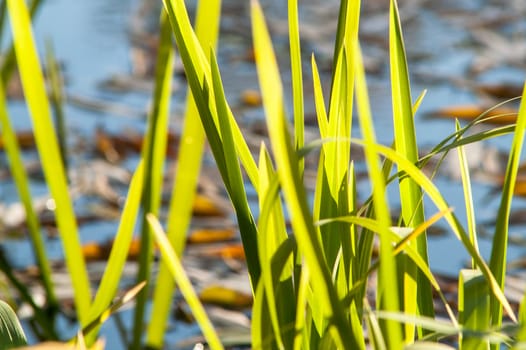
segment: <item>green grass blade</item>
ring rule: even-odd
[[[131,182],[124,206],[122,214],[105,270],[90,309],[89,320],[91,321],[98,317],[106,310],[112,301],[118,290],[122,272],[127,261],[130,244],[132,240],[144,184],[144,169],[142,161],[137,168]]]
[[[358,38],[358,30],[360,14],[361,1],[355,1],[341,0],[340,5],[337,30],[333,56],[333,67],[336,67],[339,55],[343,51],[344,47],[348,50],[353,47]],[[332,82],[336,77],[336,72],[333,70]],[[352,60],[349,56],[348,65],[350,68]]]
[[[156,217],[149,213],[147,216],[147,220],[152,227],[152,231],[164,259],[171,273],[197,321],[211,349],[215,350],[224,349],[217,334],[192,286],[191,282],[186,274],[180,261],[173,249]]]
[[[526,348],[526,293],[524,293],[519,306],[519,311],[518,315],[519,319],[519,329],[516,335],[516,339],[517,343],[514,347],[512,347],[513,350],[517,350]]]
[[[9,11],[17,60],[26,99],[33,123],[36,141],[45,177],[56,206],[56,219],[65,252],[65,259],[72,282],[76,309],[81,325],[86,325],[91,296],[89,281],[85,264],[81,249],[75,215],[68,189],[66,177],[53,125],[43,77],[32,33],[29,15],[24,0],[8,0],[7,4]]]
[[[371,343],[372,349],[377,350],[387,350],[384,338],[378,320],[370,308],[367,301],[365,303],[365,316],[366,324],[369,334],[370,341]]]
[[[304,147],[304,112],[303,87],[302,64],[299,31],[298,8],[298,0],[288,0],[288,13],[289,35],[289,41],[291,65],[292,86],[294,118],[295,140],[294,144],[296,151]],[[304,162],[302,158],[299,163],[300,170],[300,174],[303,174]]]
[[[295,297],[292,282],[293,265],[288,253],[283,259],[278,259],[278,251],[281,245],[288,240],[283,212],[279,196],[277,175],[271,164],[270,155],[263,144],[260,153],[260,215],[258,223],[258,232],[261,238],[258,245],[262,271],[262,279],[264,286],[267,307],[278,347],[283,348],[293,348],[293,328],[295,311]]]
[[[253,286],[256,286],[259,281],[261,271],[258,247],[258,234],[256,225],[249,207],[239,162],[237,157],[233,156],[229,157],[225,157],[225,171],[222,175],[224,181],[227,186],[230,198],[235,209],[244,249],[247,263]],[[218,66],[214,54],[211,55],[212,78],[213,86],[215,93],[219,130],[222,141],[223,151],[225,155],[236,155],[236,147],[231,124],[232,117],[228,107],[223,89]]]
[[[6,3],[4,0],[0,5],[0,51],[2,48],[2,42],[4,38],[5,22],[6,24],[7,10]]]
[[[62,84],[63,79],[59,64],[56,59],[51,42],[47,41],[46,44],[46,66],[50,84],[50,98],[54,114],[54,118],[60,150],[65,169],[68,170],[67,151],[67,137],[65,121],[65,117],[63,109],[63,99],[64,101]]]
[[[186,234],[189,227],[192,214],[192,204],[194,200],[202,159],[204,152],[205,134],[199,118],[199,114],[191,91],[189,91],[186,102],[186,110],[176,166],[176,172],[173,185],[167,222],[167,236],[178,256],[182,255],[186,242]],[[155,287],[151,317],[148,327],[146,341],[149,346],[161,349],[165,332],[175,285],[173,279],[169,278],[170,273],[166,264],[161,263]],[[215,0],[200,1],[197,10],[195,30],[199,42],[206,46],[215,47],[217,40],[221,1]]]
[[[9,80],[13,73],[16,66],[16,62],[15,49],[13,45],[9,49],[6,54],[4,54],[0,69],[0,76],[4,86],[7,86]],[[29,12],[32,19],[40,7],[43,1],[41,0],[33,0],[30,5]],[[8,2],[4,1],[2,2],[4,5]]]
[[[280,333],[275,331],[273,323],[275,322],[271,320],[269,305],[266,296],[266,289],[263,283],[259,283],[254,294],[254,300],[252,308],[251,327],[251,346],[255,349],[283,349],[283,345],[281,341]]]
[[[463,146],[459,146],[458,148],[459,166],[461,173],[464,195],[464,199],[466,208],[467,224],[468,233],[474,247],[478,252],[478,247],[476,229],[476,225],[474,208],[473,201],[469,171],[466,154]],[[457,132],[461,128],[457,120],[456,125]],[[472,259],[472,268],[476,270],[476,265]]]
[[[458,297],[459,323],[464,327],[473,331],[484,331],[488,330],[490,319],[490,315],[488,286],[484,277],[479,270],[470,270],[464,269],[460,271],[459,278]],[[459,350],[470,350],[489,349],[489,342],[481,337],[465,335],[461,334],[459,342]]]
[[[519,109],[515,131],[509,155],[508,163],[504,180],[500,205],[497,215],[491,255],[489,266],[495,277],[495,278],[501,289],[503,289],[505,280],[506,270],[506,264],[509,224],[509,219],[512,199],[524,141],[524,135],[526,128],[526,84],[525,84]],[[502,324],[502,307],[493,296],[491,299],[491,315],[492,325],[499,326]],[[493,345],[492,348],[497,348]]]
[[[278,182],[277,175],[272,167],[270,157],[263,143],[260,151],[259,164],[260,172],[259,205],[261,209],[260,216],[258,222],[258,234],[263,237],[258,245],[262,271],[262,283],[264,290],[264,295],[260,295],[266,299],[262,302],[267,308],[276,344],[278,348],[284,348],[278,319],[278,315],[275,292],[275,285],[272,277],[272,257],[281,242],[285,240],[287,235],[284,220],[278,195]],[[256,314],[253,316],[262,320],[263,317]],[[269,327],[262,321],[261,325]],[[292,266],[288,268],[290,274]],[[262,308],[261,312],[266,311]]]
[[[134,299],[139,292],[143,289],[147,282],[142,282],[133,287],[127,291],[120,297],[116,299],[112,300],[111,305],[108,306],[90,322],[87,326],[82,329],[82,335],[89,339],[90,334],[96,334],[92,331],[99,329],[101,325],[105,322],[114,314],[125,304]]]
[[[416,164],[419,156],[413,117],[413,110],[408,71],[401,25],[398,12],[397,0],[390,0],[390,24],[389,29],[391,78],[394,134],[395,146],[397,151],[405,156],[410,161]],[[404,286],[403,307],[406,312],[412,314],[420,314],[432,317],[434,313],[433,299],[430,286],[416,270],[414,266],[404,264],[401,268],[404,278]],[[425,220],[421,189],[409,178],[399,178],[399,186],[402,218],[405,226],[414,227],[421,225]],[[422,234],[416,241],[417,250],[425,261],[427,261],[427,242],[426,235]],[[405,331],[405,340],[410,343],[414,338],[414,327],[410,324],[406,324]]]
[[[364,150],[371,183],[373,192],[373,202],[375,215],[381,228],[387,229],[390,225],[390,216],[389,207],[387,204],[385,189],[385,181],[379,163],[379,158],[373,147],[376,143],[369,103],[364,71],[358,44],[353,47],[358,52],[355,56],[356,84],[356,92],[357,106],[362,134],[364,138]],[[380,235],[380,249],[379,256],[380,262],[377,297],[378,303],[377,307],[381,310],[392,311],[398,311],[399,309],[397,288],[398,284],[396,277],[396,263],[393,257],[391,243],[385,235]],[[400,326],[395,321],[389,320],[383,322],[383,329],[388,348],[393,349],[397,349],[401,347],[402,334]]]
[[[146,217],[146,213],[158,214],[162,192],[163,174],[167,140],[173,69],[173,54],[171,30],[166,13],[162,11],[160,25],[160,39],[156,67],[155,85],[153,95],[152,108],[149,114],[147,130],[141,155],[144,165],[144,179],[143,193],[141,198],[143,211],[140,242],[141,246],[139,257],[139,269],[137,275],[137,284],[145,281],[149,284],[151,277],[151,264],[153,260],[153,239]],[[149,297],[148,288],[144,288],[137,296],[134,318],[132,348],[137,349],[141,347],[145,309]]]
[[[307,266],[306,265],[302,268],[297,289],[295,325],[295,334],[293,346],[293,350],[299,350],[307,348],[308,341],[311,337],[311,333],[308,331],[312,328],[309,327],[310,321],[306,310],[308,310],[307,301],[307,297],[309,285],[310,274]]]
[[[316,112],[321,138],[324,139],[328,137],[328,119],[325,105],[320,77],[318,68],[313,54],[311,60],[313,80],[314,98]]]

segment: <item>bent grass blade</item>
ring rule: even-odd
[[[98,317],[104,312],[113,299],[117,292],[120,280],[128,255],[129,247],[132,241],[137,215],[139,210],[141,195],[143,191],[144,175],[143,163],[141,162],[138,166],[132,179],[113,245],[108,260],[105,271],[103,275],[94,299],[90,309],[89,318],[90,321]],[[91,335],[85,332],[85,336]]]
[[[146,134],[141,152],[141,158],[144,163],[143,192],[140,197],[142,209],[139,261],[139,268],[137,274],[137,283],[144,281],[149,283],[151,279],[151,268],[154,252],[153,239],[145,215],[150,212],[157,215],[161,203],[164,165],[165,161],[170,109],[174,55],[172,45],[172,38],[170,25],[167,14],[163,11],[161,15],[160,24],[159,45],[157,57],[152,107],[148,115]],[[132,348],[139,349],[142,338],[143,326],[148,298],[148,289],[144,289],[138,294],[134,314]]]
[[[154,237],[158,245],[166,264],[192,312],[196,319],[211,349],[216,350],[223,350],[222,344],[197,295],[194,290],[192,285],[179,259],[173,249],[156,217],[148,212],[147,219],[151,226]]]
[[[171,196],[167,221],[167,236],[179,257],[184,250],[186,242],[186,235],[192,215],[192,204],[194,200],[202,159],[204,153],[205,135],[191,90],[187,96],[183,130],[179,146],[178,159]],[[155,285],[151,317],[151,321],[148,326],[146,343],[150,346],[159,348],[162,346],[174,290],[174,282],[165,264],[161,263]],[[217,41],[218,29],[218,24],[220,17],[220,0],[211,0],[209,1],[199,1],[196,18],[195,32],[200,43],[205,46],[215,47]]]

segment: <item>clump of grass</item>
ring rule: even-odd
[[[294,135],[290,135],[279,72],[262,12],[256,1],[252,2],[253,36],[258,73],[274,162],[266,147],[262,145],[257,174],[253,174],[255,161],[244,157],[245,142],[234,133],[236,123],[224,98],[217,65],[213,56],[208,61],[185,18],[183,2],[166,0],[166,5],[192,93],[196,98],[202,121],[224,181],[237,213],[242,237],[247,249],[258,254],[247,254],[248,266],[260,266],[249,270],[255,298],[253,312],[253,346],[268,348],[316,348],[322,346],[357,349],[366,347],[362,325],[365,321],[370,328],[369,341],[374,347],[394,349],[428,339],[439,340],[454,333],[460,336],[474,333],[497,347],[505,338],[491,335],[492,324],[501,326],[502,315],[496,311],[504,308],[512,321],[515,317],[503,293],[502,270],[505,266],[506,236],[493,246],[498,264],[484,262],[478,251],[472,221],[468,231],[464,229],[445,199],[421,169],[427,158],[419,158],[413,118],[422,99],[412,100],[402,33],[396,0],[390,3],[390,53],[394,127],[392,148],[376,143],[358,40],[359,2],[342,1],[336,42],[331,93],[327,110],[323,95],[314,57],[312,63],[316,107],[321,138],[318,177],[313,208],[309,206],[302,181],[304,145],[302,131],[302,82],[299,56],[296,3],[289,0],[289,29],[293,77]],[[473,259],[473,267],[487,284],[486,294],[495,310],[483,325],[471,325],[466,314],[458,320],[451,311],[448,331],[434,319],[432,289],[442,294],[428,264],[426,228],[443,216]],[[372,190],[371,197],[362,208],[357,206],[353,162],[350,156],[350,147],[364,147]],[[244,192],[239,186],[239,165],[244,167],[259,195],[260,213],[255,235],[250,215],[240,203]],[[391,222],[385,190],[397,177],[399,182],[402,217],[395,228]],[[513,176],[518,166],[516,152],[521,148],[524,114],[519,113],[511,154],[507,187],[513,185]],[[364,300],[367,279],[377,270],[376,311],[372,313]],[[459,147],[467,142],[462,136],[466,129],[460,130],[432,151],[433,155]],[[354,100],[356,105],[363,139],[350,138]],[[429,196],[439,212],[427,219],[423,207],[423,195]],[[509,214],[509,187],[503,193],[503,208],[498,219],[505,221]],[[472,207],[467,168],[463,164],[467,211]],[[291,219],[292,229],[286,232],[280,193]],[[371,255],[374,236],[378,236],[380,243],[379,257],[375,260]],[[468,142],[480,142],[490,135],[478,134]],[[225,151],[232,151],[232,144],[238,157],[224,158]],[[382,167],[380,155],[385,157]],[[486,308],[488,303],[476,307]]]
[[[96,294],[92,299],[64,171],[25,3],[21,0],[6,1],[12,25],[15,50],[47,182],[57,206],[57,219],[75,292],[75,306],[89,345],[95,341],[101,318],[116,293],[138,212],[141,205],[142,247],[137,281],[151,283],[150,269],[153,255],[153,235],[165,256],[155,285],[152,316],[144,314],[148,296],[146,288],[138,296],[131,348],[141,348],[145,318],[151,318],[145,341],[150,348],[161,348],[176,279],[213,348],[221,348],[220,341],[193,292],[179,262],[183,250],[206,136],[235,211],[246,256],[254,300],[252,312],[252,344],[253,348],[308,349],[312,348],[373,349],[427,348],[450,336],[458,337],[459,348],[498,348],[503,344],[518,349],[525,336],[526,308],[521,304],[518,321],[503,293],[506,266],[507,226],[526,124],[526,108],[522,103],[515,126],[463,137],[471,125],[458,129],[425,156],[420,158],[413,120],[424,95],[413,101],[397,2],[390,0],[390,63],[394,130],[391,148],[376,141],[358,35],[361,2],[342,0],[338,22],[330,96],[325,102],[315,57],[311,60],[314,94],[320,137],[316,143],[304,144],[304,99],[297,1],[288,0],[293,105],[292,128],[286,113],[283,88],[272,43],[258,0],[251,1],[252,35],[270,143],[261,145],[258,160],[252,155],[228,103],[215,53],[220,15],[220,1],[202,0],[199,5],[195,30],[191,25],[183,0],[164,0],[153,106],[140,163],[133,178],[107,268]],[[478,251],[469,175],[463,145],[514,132],[490,261],[486,262]],[[175,182],[167,222],[167,238],[157,219],[167,130],[172,62],[172,37],[182,58],[190,91]],[[459,317],[452,312],[427,262],[427,229],[442,217],[473,259],[471,269],[459,271]],[[466,230],[435,185],[421,170],[431,156],[441,155],[458,148],[468,222]],[[350,149],[357,146],[364,150],[371,192],[364,204],[358,204],[353,160]],[[313,149],[320,150],[313,204],[309,205],[307,190],[303,184],[304,156]],[[9,142],[9,156],[23,199],[30,202],[17,143]],[[56,303],[37,224],[32,235],[50,303]],[[398,223],[391,222],[386,186],[398,186],[402,215]],[[256,219],[249,206],[243,171],[258,194],[259,215]],[[13,141],[4,95],[0,89],[2,134]],[[434,319],[433,290],[445,305],[449,319],[441,321]],[[33,301],[36,316],[49,337],[56,337],[53,326],[45,328],[47,319]],[[376,278],[374,309],[369,305],[367,281]],[[423,206],[423,196],[428,196],[437,212],[427,218]],[[351,138],[352,122],[359,122],[362,138]],[[503,309],[514,325],[503,328]],[[376,237],[380,244],[377,258],[372,253]],[[291,230],[287,229],[285,211],[291,219]],[[476,298],[467,297],[476,290]]]

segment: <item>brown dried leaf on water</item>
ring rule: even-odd
[[[212,200],[208,197],[200,194],[196,194],[193,205],[193,214],[197,216],[224,216],[225,214],[223,210]]]
[[[473,120],[484,114],[480,122],[503,125],[512,124],[516,122],[517,116],[517,110],[512,108],[504,107],[497,107],[489,109],[485,107],[477,105],[462,105],[445,107],[430,113],[432,117],[450,118],[468,120]]]
[[[101,243],[97,242],[89,242],[82,245],[82,252],[84,257],[88,262],[99,261],[104,261],[108,259],[112,249],[113,245],[113,241],[110,241]],[[140,238],[134,238],[131,242],[128,251],[128,260],[137,260],[140,253],[141,247]]]
[[[235,238],[235,231],[232,229],[197,229],[192,232],[188,238],[188,243],[197,244],[208,243],[221,242],[231,240]]]
[[[498,84],[478,84],[476,87],[477,90],[485,94],[496,98],[503,99],[509,99],[519,97],[522,93],[523,87],[524,86],[510,83],[500,83]]]
[[[241,94],[240,98],[242,103],[247,106],[253,107],[257,107],[261,105],[262,101],[262,97],[260,92],[254,89],[246,89],[241,92]]]
[[[115,163],[123,159],[130,153],[137,154],[141,152],[145,136],[137,132],[128,130],[119,134],[110,134],[101,128],[97,128],[95,135],[96,139],[96,150],[104,156],[106,160],[111,163]],[[166,153],[168,157],[175,158],[177,149],[173,146],[179,142],[179,135],[171,131],[168,132]]]
[[[106,260],[109,256],[111,249],[112,243],[107,243],[89,242],[82,245],[82,253],[86,261],[95,261]]]
[[[105,159],[111,163],[115,163],[121,160],[121,156],[116,149],[113,141],[109,134],[104,130],[102,128],[98,127],[95,132],[95,145],[96,151],[103,155]]]
[[[514,189],[514,194],[518,196],[526,196],[526,178],[525,176],[521,176],[517,178]]]
[[[235,244],[230,244],[219,247],[215,247],[207,249],[200,253],[205,256],[215,257],[219,257],[224,259],[228,259],[245,260],[245,254],[243,246],[240,242]]]
[[[236,309],[244,308],[252,306],[252,295],[244,293],[240,291],[225,287],[217,285],[213,285],[203,289],[199,295],[199,299],[204,303],[219,305],[229,308]]]
[[[33,132],[30,130],[25,130],[21,131],[18,131],[16,134],[18,144],[21,149],[31,149],[35,148],[35,140]],[[4,150],[4,143],[3,139],[0,134],[0,150]]]

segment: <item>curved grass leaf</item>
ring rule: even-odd
[[[144,170],[143,164],[141,161],[132,179],[126,200],[124,206],[120,222],[108,260],[105,271],[103,275],[94,299],[90,309],[89,320],[91,321],[103,314],[112,301],[117,292],[123,269],[127,260],[129,248],[132,241],[137,216],[139,209],[140,201],[144,183]]]
[[[304,112],[303,89],[303,79],[302,72],[300,40],[299,33],[298,8],[298,0],[288,0],[288,13],[289,35],[289,41],[291,65],[292,86],[294,118],[295,140],[294,144],[296,150],[303,148],[304,142]],[[301,159],[299,163],[300,170],[300,174],[302,174],[304,165]]]
[[[275,285],[272,274],[272,257],[281,242],[285,240],[287,236],[284,218],[278,196],[278,181],[277,176],[271,164],[270,157],[264,145],[262,144],[260,154],[260,189],[260,205],[261,211],[258,223],[258,234],[263,237],[258,246],[262,270],[262,279],[264,291],[264,295],[260,295],[266,300],[262,301],[268,310],[270,321],[277,345],[280,349],[284,347],[279,324],[276,304]],[[254,311],[253,317],[262,319],[262,317]],[[289,266],[287,273],[289,277],[293,266]],[[255,339],[264,337],[256,334]],[[294,310],[288,314],[294,315]],[[263,305],[260,312],[264,312]],[[253,332],[257,331],[253,328]]]
[[[511,205],[520,161],[521,154],[524,142],[524,136],[526,128],[526,83],[523,88],[522,100],[519,109],[515,131],[511,147],[502,190],[502,196],[496,220],[495,229],[489,266],[502,291],[504,287],[507,261],[507,250],[509,226],[509,218],[511,209]],[[502,307],[493,296],[491,299],[491,319],[492,325],[499,326],[502,324]],[[497,349],[496,345],[491,348]]]
[[[212,350],[217,350],[224,349],[216,332],[196,294],[188,277],[185,272],[183,267],[166,236],[157,218],[148,212],[147,219],[152,228],[152,231],[164,259],[171,273],[197,321],[209,345]]]
[[[401,25],[399,17],[397,0],[390,0],[390,23],[389,30],[391,79],[394,133],[394,142],[397,151],[405,156],[409,161],[416,163],[419,157],[413,115],[413,110],[408,70]],[[416,271],[415,267],[404,263],[399,269],[403,270],[403,307],[406,312],[413,314],[419,313],[430,317],[434,315],[433,299],[430,286],[420,274]],[[421,189],[409,178],[400,177],[399,182],[399,187],[402,218],[405,226],[414,227],[421,225],[425,220]],[[427,262],[427,239],[425,233],[415,241],[417,250],[423,259]],[[405,331],[405,338],[409,343],[414,337],[414,329],[412,325],[406,324]]]
[[[461,175],[463,188],[465,205],[466,209],[467,225],[468,233],[474,248],[478,251],[478,247],[476,229],[476,225],[474,208],[473,201],[469,171],[466,154],[463,146],[459,146],[457,151],[459,160],[459,167],[461,171]],[[476,268],[476,264],[472,260],[472,268],[475,269]],[[456,127],[457,132],[460,127],[457,120]]]
[[[136,297],[139,292],[146,286],[146,282],[141,282],[129,290],[121,297],[120,297],[109,306],[108,306],[90,322],[87,326],[82,329],[81,335],[89,335],[93,331],[97,329],[124,305],[129,302]],[[93,307],[92,310],[96,310]]]
[[[355,56],[356,84],[356,91],[357,107],[360,123],[361,131],[364,138],[364,151],[373,193],[372,193],[374,213],[380,227],[380,232],[386,232],[390,226],[390,218],[389,207],[386,200],[385,181],[382,170],[379,165],[380,159],[374,148],[376,141],[370,109],[366,82],[360,49],[358,43],[353,47],[356,52]],[[396,278],[396,263],[392,253],[393,249],[390,241],[386,235],[380,234],[380,250],[379,255],[380,263],[378,279],[377,306],[379,310],[399,311],[398,290],[398,282]],[[388,348],[397,349],[401,347],[402,335],[400,325],[390,320],[381,322]]]

